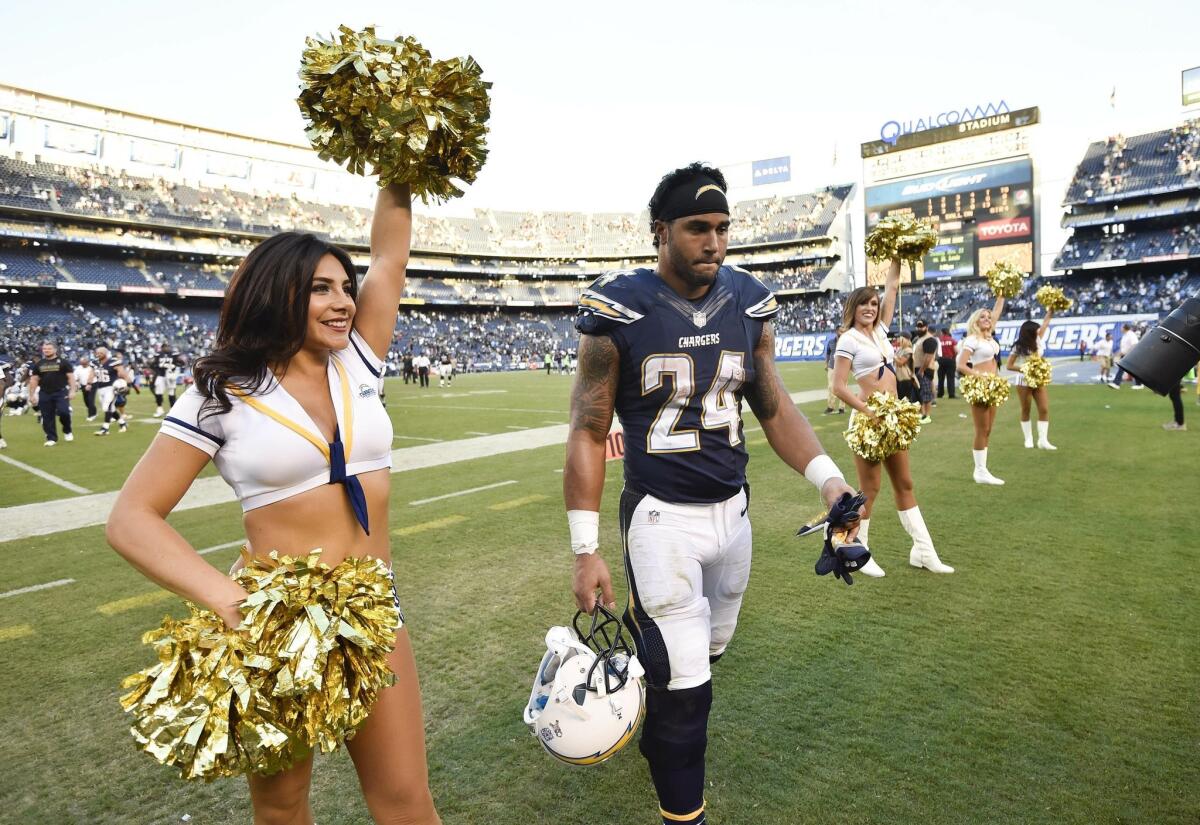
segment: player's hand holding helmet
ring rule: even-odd
[[[571,627],[553,626],[546,635],[546,650],[534,680],[530,698],[523,714],[524,722],[548,753],[561,761],[575,765],[592,765],[605,761],[630,742],[644,714],[645,698],[643,679],[644,671],[625,636],[620,619],[598,603],[591,616],[578,611]],[[580,618],[588,618],[589,624],[586,634],[580,628]]]
[[[124,379],[119,378],[114,380],[112,385],[115,391],[122,391],[128,389],[128,382]]]
[[[870,551],[856,539],[850,538],[851,533],[855,531],[861,518],[860,509],[866,502],[865,494],[860,492],[856,494],[844,493],[822,518],[804,525],[798,532],[797,536],[806,536],[821,532],[825,536],[822,551],[814,570],[819,577],[831,572],[848,585],[854,584],[851,573],[862,568],[870,558]]]

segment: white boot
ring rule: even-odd
[[[869,577],[881,578],[885,576],[885,572],[878,564],[873,555],[868,560],[866,564],[861,567],[858,572]],[[857,537],[858,541],[869,549],[868,538],[870,519],[861,519]]]
[[[936,573],[954,573],[954,568],[942,563],[937,554],[921,514],[918,506],[904,511],[898,511],[898,515],[905,530],[913,540],[913,545],[910,551],[910,565],[929,570]]]
[[[988,451],[986,447],[982,450],[973,450],[974,470],[974,480],[976,483],[989,485],[1004,485],[1004,481],[992,475],[987,468],[987,455]]]
[[[157,418],[164,416],[164,411],[162,406],[158,406],[152,417]]]
[[[1037,423],[1038,440],[1037,445],[1038,449],[1051,450],[1058,449],[1048,441],[1048,434],[1049,422],[1040,420]]]
[[[1034,444],[1032,430],[1032,421],[1019,421],[1024,438],[1024,447],[1027,449],[1033,448]]]

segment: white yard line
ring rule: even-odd
[[[21,469],[43,479],[75,493],[84,495],[92,493],[91,491],[40,469],[3,455],[0,455],[0,461]]]
[[[75,579],[63,579],[41,584],[29,586],[1,593],[0,594],[0,599],[67,585],[75,583]]]
[[[493,435],[490,433],[475,431],[464,431],[466,435],[479,436],[488,436]]]
[[[472,488],[441,495],[409,502],[409,506],[418,506],[441,500],[457,497],[506,486],[519,483],[517,480],[508,480],[487,485]]]
[[[566,423],[520,431],[480,435],[433,444],[424,444],[392,450],[392,473],[407,472],[550,446],[560,446],[566,442],[569,428]],[[56,533],[103,524],[118,494],[113,491],[65,499],[0,508],[0,542]],[[207,477],[194,482],[188,492],[175,508],[175,512],[234,502],[236,497],[220,477]],[[791,398],[796,404],[817,401],[826,398],[826,389],[792,393]],[[561,410],[545,410],[550,413],[561,413]]]
[[[398,435],[394,435],[394,439],[405,440],[410,440],[428,442],[439,443],[443,441],[443,439]]]
[[[517,430],[522,431],[530,429],[529,427],[520,425],[506,425],[506,428],[512,430]]]

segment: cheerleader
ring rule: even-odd
[[[882,304],[875,287],[862,287],[850,293],[844,306],[842,327],[846,330],[837,340],[833,381],[835,395],[853,410],[852,415],[876,416],[865,402],[875,391],[897,396],[895,353],[886,333],[894,312],[900,279],[900,260],[892,259],[888,270]],[[954,569],[939,559],[915,498],[909,464],[908,450],[903,450],[890,456],[882,462],[889,475],[901,524],[913,540],[909,561],[911,565],[939,573],[953,573]],[[868,545],[870,520],[873,505],[881,488],[881,462],[869,461],[855,454],[859,486],[867,497],[857,537],[864,545]],[[885,574],[873,556],[861,570],[867,576],[881,577]],[[852,372],[858,388],[857,394],[848,387],[848,380]]]
[[[247,594],[239,583],[210,566],[165,519],[211,459],[239,497],[250,556],[263,560],[270,550],[296,558],[323,547],[321,561],[332,567],[352,556],[390,561],[388,518],[392,427],[374,389],[392,338],[409,255],[411,219],[410,189],[393,185],[379,191],[371,229],[371,264],[362,286],[348,253],[311,234],[284,232],[261,243],[247,256],[231,280],[223,305],[214,352],[195,363],[195,381],[171,408],[158,435],[121,490],[106,527],[110,545],[144,575],[187,600],[212,610],[235,630],[241,623],[240,604]],[[380,692],[365,721],[347,745],[369,810],[376,822],[440,823],[428,786],[423,721],[416,669],[406,627],[399,626],[387,661],[396,683]],[[312,824],[309,797],[313,759],[310,752],[279,773],[248,776],[255,823]]]
[[[994,325],[1002,314],[1005,301],[1004,296],[997,296],[992,309],[978,309],[970,315],[967,324],[967,336],[963,339],[956,365],[958,373],[964,376],[995,375],[998,371],[996,359],[1000,350],[999,345],[994,338]],[[1004,485],[1004,481],[991,474],[987,467],[988,442],[998,407],[982,404],[971,404],[971,410],[974,428],[973,451],[974,470],[973,477],[976,483],[990,485]]]
[[[1020,424],[1024,438],[1024,448],[1034,448],[1031,420],[1031,401],[1036,402],[1038,413],[1037,431],[1038,437],[1036,446],[1040,449],[1057,450],[1048,440],[1049,415],[1047,387],[1043,385],[1035,388],[1029,386],[1021,368],[1032,355],[1042,356],[1045,349],[1045,339],[1054,311],[1048,309],[1042,324],[1029,320],[1025,321],[1020,328],[1018,338],[1011,351],[1006,364],[1007,370],[1019,372],[1016,384],[1020,407]]]

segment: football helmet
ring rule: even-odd
[[[121,391],[128,388],[128,382],[124,379],[119,378],[114,380],[112,384],[113,389],[117,391]]]
[[[531,733],[551,756],[571,765],[591,765],[606,761],[630,742],[645,712],[644,671],[626,637],[621,621],[599,604],[590,616],[581,611],[576,614],[571,627],[553,626],[546,634],[546,651],[537,672],[523,718]],[[586,634],[580,628],[581,616],[590,619]]]

